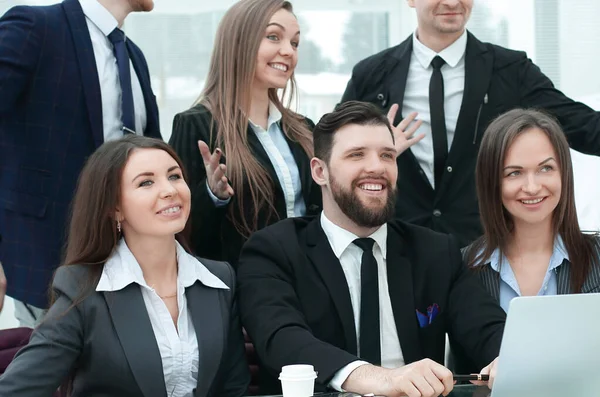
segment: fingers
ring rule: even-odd
[[[211,155],[210,150],[207,144],[199,139],[198,144],[198,146],[205,165],[206,166],[210,161]]]
[[[454,386],[453,374],[450,370],[443,366],[437,363],[433,363],[436,364],[431,367],[432,372],[441,383],[443,387],[442,391],[439,392],[438,395],[440,394],[446,396],[453,390]]]
[[[497,371],[497,367],[498,359],[497,357],[490,365],[489,372],[489,377],[488,386],[491,390],[492,389],[495,379]]]
[[[232,196],[233,196],[234,192],[226,176],[226,164],[221,164],[216,167],[215,171],[211,177],[211,180],[209,180],[209,186],[211,186],[211,189],[216,196],[221,199],[227,199]]]
[[[419,113],[415,112],[411,112],[408,116],[401,121],[396,128],[403,130],[401,131],[405,131],[410,124],[415,120]],[[423,120],[419,120],[416,122],[420,122],[419,127]]]
[[[222,151],[217,147],[211,155],[208,145],[202,141],[198,141],[198,145],[201,153],[206,170],[207,174],[211,173],[215,171],[219,163],[220,159],[222,155]]]
[[[492,363],[485,367],[480,371],[480,374],[485,375],[490,375],[490,377],[489,381],[471,381],[472,384],[479,386],[489,386],[491,389],[491,385],[493,381],[491,373],[492,367],[495,367],[494,363],[495,365],[496,360],[495,359]],[[494,370],[494,375],[495,373],[495,368],[493,368]]]
[[[227,199],[232,196],[233,196],[234,192],[227,179],[226,174],[226,164],[220,164],[222,153],[221,149],[217,148],[211,155],[208,145],[202,141],[198,141],[198,145],[204,164],[206,172],[206,176],[209,187],[213,194],[220,199]]]
[[[407,129],[403,129],[405,137],[408,139],[414,135],[414,134],[422,124],[424,120],[417,120],[417,121],[409,125]],[[416,111],[414,114],[416,115]]]
[[[395,121],[396,114],[399,108],[399,105],[397,104],[393,104],[390,108],[387,114],[387,117],[389,122],[392,126],[393,128],[394,119]]]
[[[440,364],[428,359],[425,359],[407,366],[403,369],[400,384],[400,390],[410,396],[437,397],[441,395],[446,396],[452,391],[454,385],[451,371]]]

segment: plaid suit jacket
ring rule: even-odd
[[[12,8],[0,20],[0,260],[3,264],[8,282],[8,295],[38,307],[47,307],[47,292],[53,271],[59,264],[65,233],[69,206],[80,171],[86,159],[103,141],[103,127],[100,88],[92,45],[84,14],[78,0],[66,0],[62,3],[48,6],[20,6]],[[160,138],[157,102],[151,88],[148,67],[141,50],[128,39],[128,49],[144,94],[147,116],[145,135]]]

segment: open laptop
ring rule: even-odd
[[[575,397],[600,396],[600,294],[578,294],[576,295],[564,295],[514,298],[510,303],[506,326],[502,341],[496,377],[491,397]]]

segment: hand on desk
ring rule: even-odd
[[[485,374],[489,375],[489,381],[484,382],[480,381],[471,381],[471,384],[472,383],[479,386],[488,386],[491,390],[494,382],[497,371],[497,367],[498,357],[492,361],[489,365],[483,368],[480,372],[481,375]]]
[[[415,397],[437,397],[441,395],[446,396],[452,391],[454,384],[452,372],[443,366],[429,359],[425,359],[396,369],[388,369],[371,365],[364,365],[355,369],[346,380],[342,386],[343,390],[363,394],[371,393],[390,397],[398,397],[402,396]]]

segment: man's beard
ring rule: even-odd
[[[394,217],[395,212],[396,194],[396,190],[395,186],[391,186],[388,181],[384,182],[387,193],[386,202],[382,207],[373,208],[364,204],[354,190],[359,189],[357,181],[353,181],[349,191],[339,184],[335,178],[331,176],[331,190],[333,198],[343,213],[358,226],[371,228],[380,226],[386,223]]]

